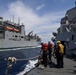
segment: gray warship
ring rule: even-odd
[[[53,36],[55,36],[51,38],[54,43],[59,40],[63,43],[62,44],[66,45],[65,46],[65,54],[69,56],[74,56],[76,53],[76,6],[66,12],[65,16],[61,19],[60,26],[57,30],[57,32],[53,32]]]

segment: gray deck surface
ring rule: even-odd
[[[55,68],[55,66],[50,67],[49,64],[46,68],[42,69],[41,69],[37,67],[32,70],[29,72],[23,75],[76,75],[76,61],[66,58],[64,58],[64,68]],[[52,58],[52,60],[56,65],[56,59]]]

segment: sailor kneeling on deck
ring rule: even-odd
[[[39,55],[38,60],[38,62],[34,65],[37,67],[39,67],[40,64],[43,64],[43,60],[41,55]]]

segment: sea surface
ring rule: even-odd
[[[29,60],[27,64],[25,64],[25,66],[23,70],[17,74],[15,75],[22,75],[26,73],[35,67],[35,63],[36,64],[38,60],[37,59],[35,60]]]
[[[9,62],[4,59],[4,60],[2,58],[7,58],[7,56],[9,56],[10,53],[10,56],[12,55],[14,57],[18,56],[20,59],[22,59],[22,60],[16,61],[16,63],[13,64],[10,70],[9,75],[22,75],[31,70],[30,70],[35,67],[35,65],[37,63],[38,60],[37,60],[37,58],[34,59],[28,59],[28,60],[25,60],[26,58],[30,58],[30,56],[33,56],[33,55],[36,56],[36,53],[37,53],[37,56],[40,53],[40,47],[37,48],[26,48],[26,49],[25,48],[22,48],[23,49],[17,48],[17,49],[12,49],[12,50],[9,49],[8,51],[6,50],[6,53],[5,53],[5,50],[3,51],[3,53],[1,54],[1,52],[0,53],[1,55],[0,55],[0,60],[1,62],[0,62],[0,75],[6,75],[6,70],[7,70],[7,63]],[[21,52],[21,50],[22,50],[22,52],[24,52],[24,50],[26,50],[26,53],[24,53],[27,56],[25,58],[22,56],[22,53],[21,53],[21,55],[19,56],[19,54],[18,55],[19,51]],[[13,51],[16,50],[16,53],[14,54]],[[33,53],[34,50],[37,50],[37,51],[35,51],[35,53]],[[4,55],[3,57],[2,54]],[[12,51],[12,54],[11,54]],[[15,56],[14,56],[15,55]]]

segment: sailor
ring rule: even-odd
[[[63,64],[65,63],[63,63],[64,51],[64,47],[61,43],[60,41],[57,41],[56,49],[56,53],[57,63],[56,67],[61,68],[63,68]]]
[[[52,44],[49,40],[48,45],[48,50],[49,58],[49,62],[52,62],[51,58],[52,50]]]
[[[36,67],[40,67],[38,66],[43,65],[43,60],[41,56],[42,55],[39,55],[38,60],[38,61],[35,65]]]
[[[42,41],[41,45],[41,49],[40,54],[38,58],[38,61],[35,65],[36,67],[41,68],[43,69],[44,67],[44,60],[43,62],[44,56],[44,43]]]
[[[42,41],[41,46],[41,51],[39,52],[43,52],[43,45],[44,43]]]
[[[44,67],[47,67],[47,54],[48,46],[45,42],[43,45],[43,61]]]

